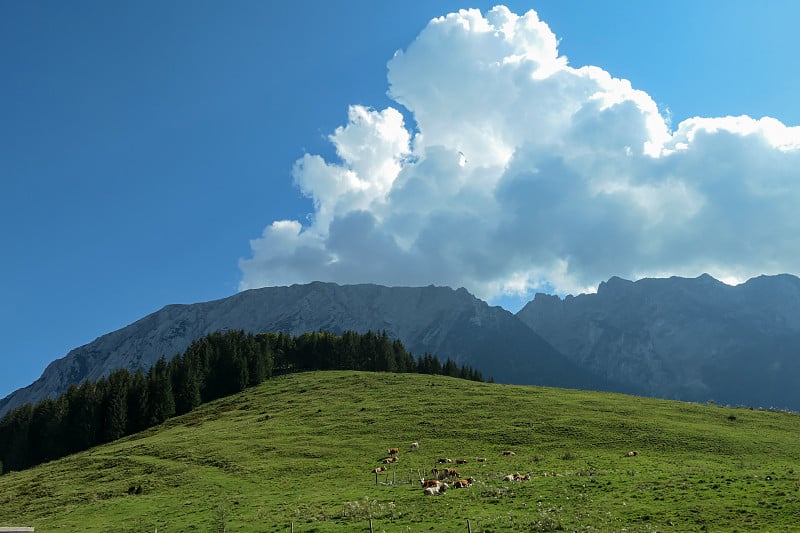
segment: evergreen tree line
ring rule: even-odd
[[[359,334],[348,330],[340,336],[325,332],[309,333],[294,337],[283,333],[253,334],[238,330],[213,333],[193,342],[185,352],[167,361],[164,355],[147,371],[120,369],[96,382],[86,381],[78,386],[73,384],[61,397],[42,400],[35,405],[26,404],[8,413],[0,422],[0,473],[20,470],[132,434],[161,423],[171,417],[187,413],[203,403],[236,393],[260,383],[274,375],[313,370],[354,370],[411,373],[438,374],[478,381],[484,380],[480,372],[467,366],[458,366],[450,357],[443,365],[435,355],[426,354],[415,359],[398,340],[391,340],[385,332]]]

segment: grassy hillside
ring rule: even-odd
[[[800,415],[679,403],[610,394],[487,384],[433,376],[345,372],[301,373],[274,379],[237,396],[212,403],[143,433],[26,471],[0,476],[0,525],[32,525],[39,531],[276,531],[344,531],[368,531],[370,517],[377,532],[466,531],[468,518],[474,531],[800,531]],[[425,496],[419,486],[417,471],[430,471],[437,457],[464,458],[469,462],[456,468],[477,481],[471,488],[448,491],[442,496]],[[390,446],[401,448],[400,461],[377,481],[371,472]],[[505,482],[503,476],[512,472],[531,473],[531,481]],[[516,457],[502,457],[502,450],[514,450]],[[420,449],[409,452],[410,442],[419,441]]]

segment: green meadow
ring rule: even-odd
[[[403,532],[462,531],[504,531],[679,532],[702,531],[800,531],[800,417],[796,414],[665,401],[614,394],[481,383],[438,376],[328,371],[279,376],[243,393],[217,401],[144,432],[27,470],[0,476],[0,526],[34,526],[37,531],[125,532],[230,531],[370,531]],[[452,489],[439,496],[424,496],[418,479],[433,468],[438,457],[468,460],[457,468],[462,476],[475,478],[472,488]],[[399,461],[377,476],[370,471],[379,465],[389,447],[400,447]],[[515,472],[532,475],[529,481],[507,482],[502,477]]]

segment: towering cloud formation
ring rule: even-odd
[[[800,127],[790,128],[771,118],[730,117],[688,119],[672,132],[650,96],[595,66],[572,68],[558,52],[556,37],[533,10],[520,17],[502,6],[485,13],[469,9],[432,20],[405,52],[400,51],[388,62],[389,95],[413,115],[417,128],[414,134],[397,110],[351,106],[348,123],[329,136],[340,160],[331,162],[310,154],[295,163],[292,176],[303,193],[313,199],[315,212],[307,225],[287,220],[272,222],[252,244],[252,258],[241,260],[242,288],[325,280],[345,283],[370,282],[392,285],[461,285],[484,297],[527,292],[546,284],[561,292],[577,292],[611,276],[696,275],[705,271],[722,278],[741,279],[756,274],[798,270],[800,254]]]

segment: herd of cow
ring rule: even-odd
[[[430,472],[430,479],[420,475],[420,482],[425,495],[442,495],[450,488],[450,483],[454,489],[471,487],[475,481],[473,477],[463,478],[456,468],[449,467],[433,468]],[[399,448],[394,447],[387,450],[387,457],[380,460],[384,464],[398,463]],[[532,479],[530,474],[515,473],[504,477],[504,481],[524,481]],[[441,457],[436,459],[436,464],[447,464],[454,463],[460,465],[467,464],[467,459],[453,459]],[[386,465],[374,468],[371,473],[377,474],[388,471]],[[410,446],[410,452],[419,449],[419,442],[413,442]],[[515,452],[508,450],[500,453],[504,456],[516,456]],[[477,462],[486,462],[486,457],[475,457]]]

